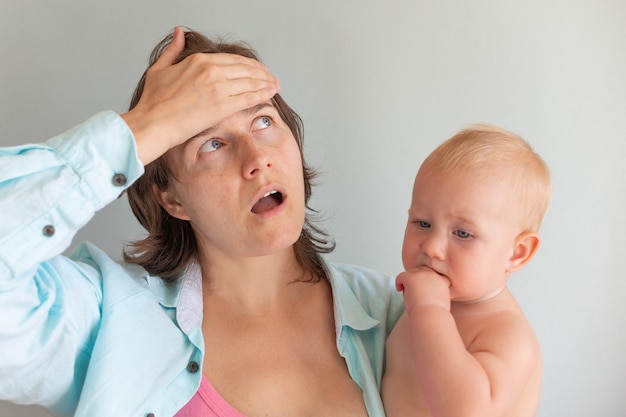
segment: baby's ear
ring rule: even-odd
[[[512,255],[509,261],[507,271],[511,272],[518,271],[530,261],[539,247],[540,243],[540,239],[537,233],[533,232],[524,232],[516,237]]]
[[[169,214],[173,217],[177,218],[181,220],[190,220],[183,207],[172,192],[168,190],[166,191],[161,190],[154,184],[152,184],[152,190],[155,198],[161,207]]]

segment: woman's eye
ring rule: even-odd
[[[223,146],[223,144],[220,140],[216,139],[211,139],[204,143],[200,149],[200,152],[213,152],[219,149]]]
[[[462,230],[458,230],[454,232],[459,238],[463,239],[467,239],[471,237],[472,236],[471,233]]]
[[[271,126],[272,122],[271,118],[267,116],[263,116],[256,119],[253,124],[253,130],[260,130],[265,129]]]

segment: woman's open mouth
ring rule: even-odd
[[[251,210],[254,214],[261,214],[270,211],[275,208],[279,206],[283,203],[283,195],[280,191],[272,190],[266,194],[255,203]]]

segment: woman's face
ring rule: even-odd
[[[303,170],[299,147],[289,128],[280,117],[277,110],[269,101],[233,115],[168,152],[167,156],[174,175],[168,190],[157,194],[162,204],[169,214],[177,218],[190,221],[200,249],[208,257],[224,256],[230,258],[259,256],[277,252],[291,247],[299,238],[305,218],[305,202]]]

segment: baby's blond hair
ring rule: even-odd
[[[461,131],[437,147],[424,161],[420,170],[429,169],[444,173],[468,173],[477,176],[477,180],[493,177],[493,168],[504,168],[511,174],[500,179],[509,181],[511,193],[501,198],[514,198],[522,209],[524,230],[538,232],[550,200],[551,184],[549,169],[543,160],[524,139],[504,129],[489,124],[475,124]]]

